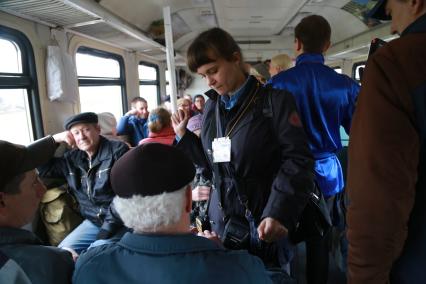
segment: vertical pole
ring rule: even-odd
[[[174,114],[177,110],[177,88],[176,83],[175,62],[173,40],[172,28],[171,23],[170,6],[164,6],[163,9],[164,24],[165,32],[166,51],[167,63],[167,67],[170,73],[170,82],[169,82],[172,91],[170,95],[172,111]]]

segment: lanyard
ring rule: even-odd
[[[250,101],[246,104],[244,108],[239,114],[236,119],[234,119],[235,122],[231,125],[230,130],[223,136],[223,129],[221,123],[219,105],[220,103],[219,98],[217,99],[215,112],[216,120],[216,125],[217,137],[229,137],[232,133],[234,129],[244,115],[248,110],[251,105],[254,101],[260,88],[259,87],[259,83],[256,83],[256,89],[250,93],[254,94],[250,97]]]

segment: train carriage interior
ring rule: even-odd
[[[390,34],[390,23],[371,19],[367,14],[378,0],[136,0],[1,0],[0,5],[0,139],[26,145],[46,135],[62,131],[66,117],[82,112],[111,112],[117,121],[131,109],[130,102],[135,97],[143,97],[147,102],[150,111],[181,96],[203,94],[209,89],[201,75],[192,73],[186,65],[186,53],[189,46],[199,33],[214,27],[219,27],[230,33],[241,47],[245,61],[253,66],[282,53],[288,54],[294,59],[294,29],[303,17],[315,14],[323,16],[331,25],[331,47],[325,55],[326,64],[340,73],[344,73],[361,84],[361,73],[366,63],[371,40],[377,37],[389,42],[397,36]],[[304,248],[300,246],[292,268],[299,283],[304,283]],[[338,261],[331,261],[329,283],[345,283],[345,277]],[[345,152],[349,138],[342,127],[341,137]],[[346,163],[346,155],[342,152],[341,163]],[[27,228],[36,231],[36,222]]]

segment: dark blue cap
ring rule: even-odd
[[[92,112],[85,112],[70,117],[64,122],[64,126],[65,130],[70,130],[71,127],[76,124],[83,123],[98,123],[98,115]]]
[[[378,0],[376,4],[370,11],[368,14],[368,17],[375,19],[384,21],[388,21],[391,20],[391,16],[387,15],[386,12],[386,6],[387,0]]]
[[[191,183],[195,175],[195,168],[191,160],[181,151],[175,147],[156,143],[147,143],[132,149],[122,156],[113,166],[111,172],[111,185],[114,192],[120,197],[125,198],[129,198],[134,195],[147,196],[152,196],[176,191]]]

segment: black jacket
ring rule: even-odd
[[[223,103],[217,93],[211,90],[206,93],[210,98],[205,106],[201,136],[201,140],[188,130],[176,146],[191,156],[195,164],[204,168],[204,174],[208,179],[214,170],[212,161],[211,148],[212,142],[216,135],[216,129],[215,108],[218,101],[221,122],[226,128],[224,134],[228,132],[239,115],[247,105],[256,92],[256,97],[248,107],[246,112],[235,126],[230,136],[231,140],[231,162],[218,164],[218,176],[214,175],[215,185],[219,185],[220,190],[213,190],[211,197],[209,212],[213,230],[222,235],[226,219],[235,214],[244,216],[245,209],[238,198],[236,186],[248,196],[248,206],[255,220],[257,226],[264,217],[271,217],[281,222],[287,229],[293,230],[313,188],[314,183],[313,164],[313,158],[309,149],[306,136],[298,116],[294,99],[290,93],[261,86],[254,77],[251,77],[245,90],[236,106],[229,111],[225,110]]]
[[[65,178],[68,184],[70,189],[76,197],[79,203],[82,216],[97,225],[107,230],[112,230],[111,226],[116,227],[121,226],[121,221],[110,205],[115,194],[112,190],[110,182],[110,172],[113,165],[122,155],[128,151],[128,147],[124,142],[109,140],[101,136],[97,153],[90,163],[86,153],[78,149],[74,149],[65,153],[61,158],[53,158],[45,165],[39,168],[39,176],[47,178]]]

